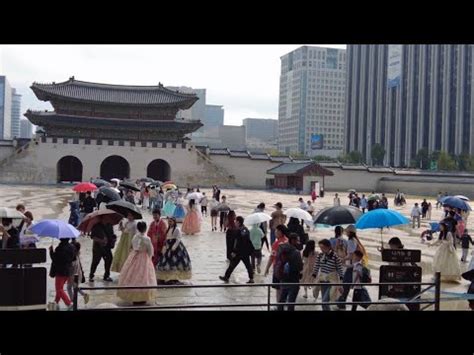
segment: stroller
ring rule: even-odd
[[[70,203],[69,201],[70,209],[70,215],[68,223],[76,227],[79,225],[80,221],[80,210],[79,206],[80,202],[78,201],[71,201]]]

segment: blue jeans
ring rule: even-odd
[[[271,229],[270,232],[270,241],[272,246],[275,241],[276,239],[276,234],[274,229]]]
[[[321,282],[322,301],[323,303],[325,302],[329,302],[330,300],[330,296],[331,286],[325,285],[326,284],[331,282],[327,281],[321,281],[320,284]],[[322,306],[322,309],[325,311],[330,311],[330,305],[323,304]]]
[[[299,291],[300,286],[298,285],[292,285],[290,286],[281,286],[281,290],[279,303],[293,303],[295,302]],[[288,311],[294,311],[295,307],[294,303],[287,306]],[[284,305],[279,305],[278,308],[279,312],[284,310]]]
[[[346,285],[346,283],[352,283],[353,273],[353,269],[352,267],[348,267],[345,272],[343,278],[343,294],[339,297],[337,301],[340,302],[346,302],[351,287],[350,285]],[[340,309],[346,309],[346,305],[342,305],[336,306]]]

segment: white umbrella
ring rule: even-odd
[[[0,207],[0,218],[20,219],[24,219],[25,217],[23,214],[15,209],[11,208],[4,207]]]
[[[194,192],[190,193],[185,197],[190,200],[192,199],[196,200],[200,200],[203,196],[202,193],[197,192]]]
[[[283,212],[288,218],[292,218],[291,217],[306,221],[312,223],[313,221],[313,219],[311,215],[306,211],[300,208],[290,208]]]
[[[253,225],[263,223],[271,220],[271,216],[265,213],[260,212],[256,212],[256,213],[251,214],[246,217],[245,216],[244,223],[246,225]]]
[[[457,196],[453,196],[455,197],[465,201],[469,201],[471,200],[467,197],[462,195],[455,195]]]

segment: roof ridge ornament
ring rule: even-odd
[[[73,77],[72,75],[69,79],[69,81],[74,81],[75,79],[74,75]]]

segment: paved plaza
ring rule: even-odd
[[[189,283],[195,285],[212,284],[223,285],[218,276],[223,275],[227,265],[225,253],[225,233],[211,232],[210,217],[204,217],[200,235],[190,236],[183,236],[183,242],[187,248],[191,258],[193,270],[193,276]],[[73,196],[71,186],[57,187],[0,185],[0,206],[15,207],[17,203],[24,203],[34,216],[35,220],[46,218],[57,218],[68,220],[69,214],[68,202]],[[163,305],[267,303],[267,289],[258,287],[246,288],[207,288],[158,290],[155,303]],[[233,189],[222,189],[222,194],[227,196],[228,201],[237,214],[245,216],[252,212],[258,203],[265,202],[268,214],[273,211],[272,204],[282,201],[284,209],[298,206],[298,195],[276,193],[264,191]],[[409,226],[384,231],[384,242],[393,236],[399,236],[407,249],[422,249],[422,256],[423,280],[429,282],[432,276],[431,263],[436,249],[421,243],[419,236],[422,231],[429,228],[428,220],[422,220],[421,229],[413,229]],[[369,264],[372,274],[373,282],[378,282],[379,268],[382,263],[380,253],[377,249],[380,245],[380,230],[359,230],[358,235],[369,254]],[[93,308],[105,303],[124,305],[111,289],[100,291],[90,291],[90,302],[84,306],[82,297],[79,297],[80,308]],[[90,238],[80,238],[83,267],[87,278],[91,262],[92,252],[92,242]],[[468,310],[467,300],[444,300],[441,304],[441,310]],[[248,279],[245,267],[241,263],[234,272],[230,280],[230,284],[244,284]],[[442,291],[464,293],[469,283],[464,280],[460,283],[442,283]],[[332,237],[333,228],[319,228],[310,232],[310,238],[316,240]],[[112,273],[113,283],[103,283],[101,279],[103,272],[103,262],[96,272],[95,286],[108,286],[117,284],[118,274]],[[407,204],[402,208],[394,207],[405,215],[409,215],[414,202],[422,202],[422,196],[407,196]],[[328,192],[325,197],[316,201],[316,211],[332,205],[334,193]],[[427,198],[433,204],[432,221],[439,221],[442,217],[442,210],[435,210],[435,197]],[[54,280],[48,277],[48,300],[52,301],[54,297]],[[271,282],[271,274],[267,277],[257,274],[255,278],[256,283]],[[378,287],[368,287],[373,301],[378,297]],[[49,247],[52,242],[50,238],[45,238],[39,243],[39,247]],[[301,288],[297,302],[312,302],[314,298],[305,299]],[[342,204],[348,204],[347,192],[339,192]],[[270,253],[264,248],[262,266],[266,265]],[[297,309],[318,310],[320,306],[297,306]],[[144,218],[148,225],[153,218],[149,212],[144,212]],[[469,230],[474,230],[472,216],[466,225]],[[388,194],[389,207],[393,208],[393,194]],[[212,196],[211,189],[201,189],[207,196]],[[239,309],[267,309],[263,307],[240,307]],[[270,299],[275,302],[274,289]],[[48,263],[44,265],[49,268],[50,260],[48,255]],[[462,264],[463,272],[468,264]],[[459,260],[462,252],[458,247]],[[433,297],[434,293],[428,293],[428,297]],[[441,297],[452,297],[443,293]],[[310,196],[303,196],[307,201]],[[88,282],[82,286],[90,286]]]

